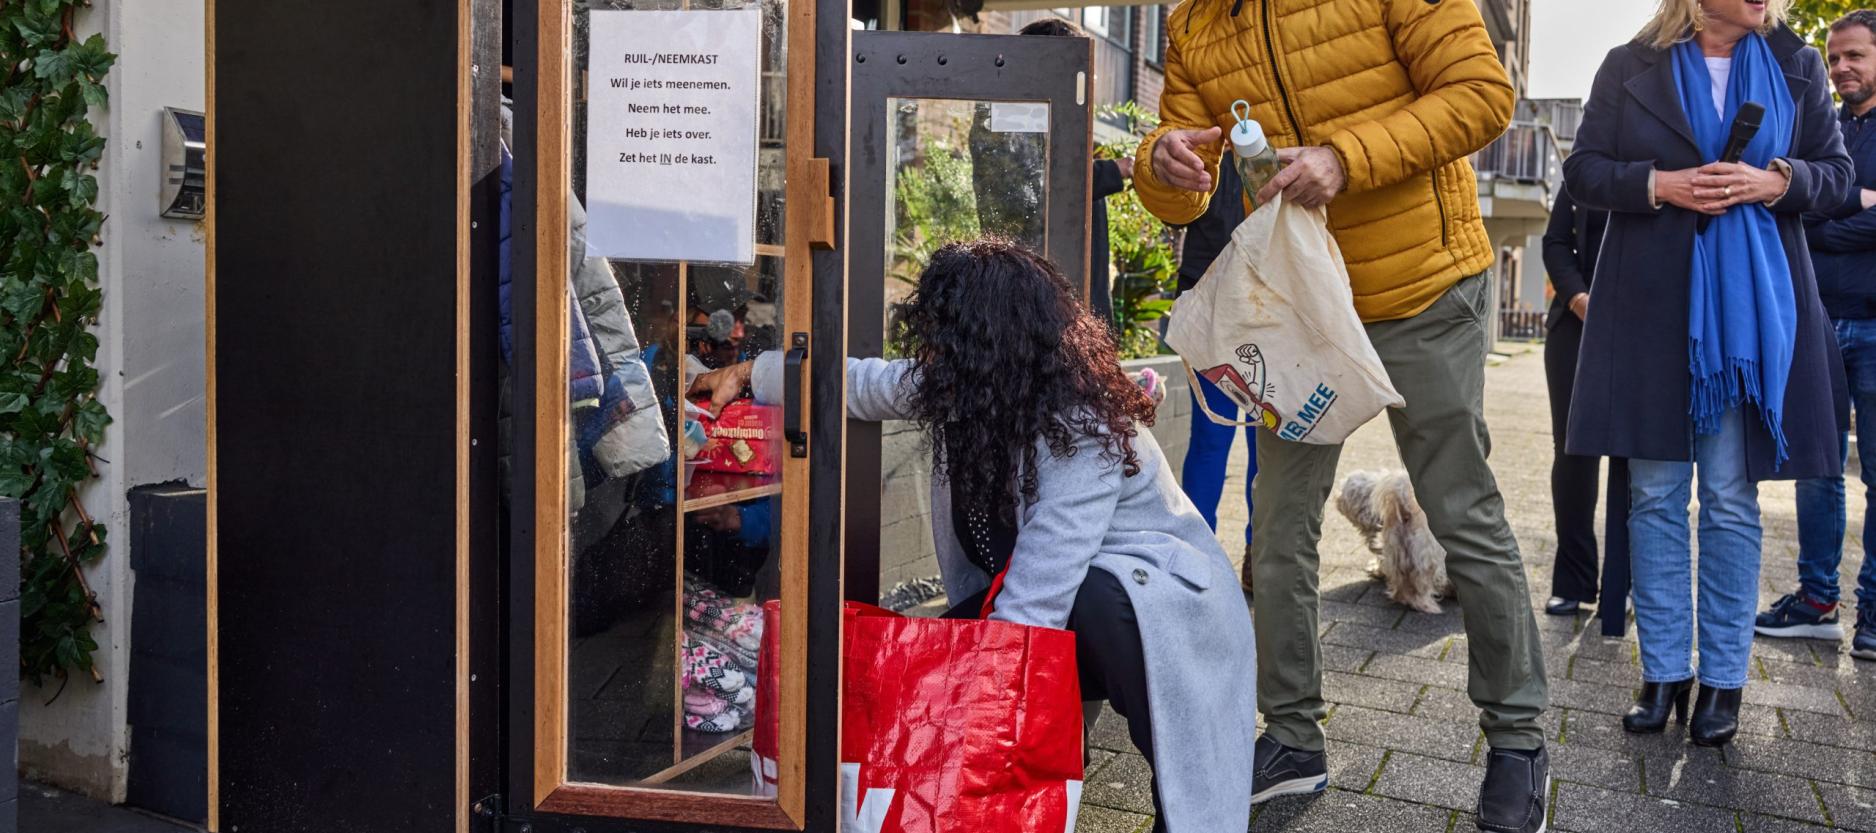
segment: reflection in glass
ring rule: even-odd
[[[570,781],[744,795],[773,794],[752,775],[751,754],[762,630],[761,604],[779,596],[781,460],[780,403],[757,403],[747,394],[718,413],[686,396],[692,378],[778,348],[782,331],[786,70],[784,8],[780,0],[761,0],[764,11],[756,215],[756,263],[746,266],[683,262],[631,262],[573,255],[570,292],[569,395],[568,518],[567,775]],[[573,194],[584,200],[587,22],[594,11],[746,9],[740,0],[574,0]]]
[[[1005,236],[1041,253],[1046,243],[1049,105],[1045,102],[998,102],[908,98],[888,100],[887,239],[884,327],[889,326],[894,309],[916,288],[916,280],[934,251],[948,243],[991,235]],[[881,587],[886,597],[915,603],[932,595],[936,555],[930,527],[930,454],[923,449],[924,437],[911,422],[888,421],[881,425]],[[889,330],[884,344],[893,344]]]

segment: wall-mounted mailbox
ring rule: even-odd
[[[162,117],[162,146],[160,194],[160,209],[162,216],[175,219],[195,220],[204,218],[206,207],[206,150],[205,117],[203,113],[165,107]]]

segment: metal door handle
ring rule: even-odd
[[[791,347],[785,355],[783,433],[790,446],[791,457],[806,458],[808,440],[803,421],[802,400],[803,387],[802,379],[808,354],[808,334],[795,332],[791,337]]]

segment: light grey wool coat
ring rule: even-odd
[[[1016,546],[991,618],[1035,626],[1065,629],[1075,597],[1089,569],[1107,570],[1128,590],[1139,625],[1145,657],[1155,755],[1154,765],[1168,833],[1217,833],[1243,830],[1249,821],[1256,726],[1256,666],[1252,619],[1236,574],[1212,531],[1177,484],[1153,435],[1143,429],[1133,443],[1142,470],[1126,478],[1119,462],[1105,459],[1097,437],[1082,437],[1073,456],[1059,458],[1038,440],[1038,500],[1020,513]],[[848,359],[847,409],[854,418],[873,421],[904,419],[910,362]],[[988,586],[991,578],[969,561],[952,529],[949,490],[942,482],[934,482],[932,499],[934,540],[947,594],[958,601]],[[759,358],[753,376],[758,400],[779,401],[782,374],[778,353]]]

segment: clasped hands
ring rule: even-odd
[[[1766,204],[1781,198],[1790,184],[1787,176],[1780,171],[1764,169],[1741,163],[1715,162],[1700,167],[1671,171],[1657,171],[1655,175],[1655,197],[1658,202],[1709,215],[1719,215],[1735,205],[1753,203]]]

